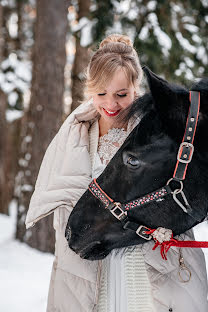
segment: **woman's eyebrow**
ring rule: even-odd
[[[124,91],[125,90],[129,90],[126,88],[121,89],[114,92],[117,92]],[[104,92],[107,92],[105,89]]]
[[[124,89],[117,90],[116,92],[127,90],[129,89],[126,88],[122,88]]]

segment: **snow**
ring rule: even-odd
[[[13,122],[13,121],[22,117],[24,113],[22,112],[24,111],[14,110],[9,110],[9,108],[6,112],[6,120],[9,122]]]
[[[21,188],[23,192],[32,192],[34,188],[33,186],[28,184],[26,184],[22,185],[22,188]]]
[[[192,35],[192,40],[196,43],[201,44],[202,40],[197,34],[193,34],[195,35]]]
[[[194,66],[194,61],[188,57],[184,57],[184,60],[189,68],[193,68]]]
[[[129,13],[127,12],[129,11],[131,4],[131,0],[123,0],[125,1],[120,1],[118,2],[117,0],[117,2],[120,7],[122,15],[123,14]]]
[[[24,138],[27,143],[31,142],[32,141],[32,137],[29,135],[28,135]]]
[[[176,32],[176,37],[181,45],[184,49],[185,50],[186,50],[193,54],[197,52],[197,48],[189,43],[189,41],[185,38],[184,38],[180,32]]]
[[[18,17],[17,13],[13,12],[15,13],[12,13],[7,23],[7,26],[9,30],[9,33],[12,38],[16,38],[18,35]]]
[[[86,47],[93,43],[92,32],[92,28],[97,22],[97,20],[96,19],[90,20],[86,17],[81,17],[78,23],[73,23],[71,26],[71,28],[72,32],[76,32],[80,31],[81,33],[80,40],[80,44],[82,47]]]
[[[184,29],[187,29],[189,32],[194,33],[198,32],[199,31],[199,27],[195,25],[189,24],[184,24]]]
[[[202,4],[204,7],[204,8],[208,8],[208,4],[207,0],[201,0]]]
[[[30,82],[32,77],[32,64],[30,61],[24,60],[19,60],[16,53],[13,52],[9,54],[8,58],[4,60],[1,64],[0,71],[0,85],[2,89],[5,93],[9,93],[17,88],[18,89],[20,89],[23,93],[27,91],[30,86]],[[12,67],[12,71],[10,70],[7,72],[6,71]],[[3,73],[2,71],[6,72],[6,73]]]
[[[13,107],[15,106],[18,99],[18,95],[17,92],[13,91],[14,92],[10,92],[8,95],[8,99],[10,106],[14,106]]]
[[[122,14],[123,12],[123,8],[125,12],[126,7],[124,6],[125,7],[121,7],[121,4],[123,4],[123,1],[120,3],[120,2],[115,0],[111,0],[111,4],[112,3],[117,14]],[[125,5],[126,3],[126,1],[124,1]]]
[[[147,3],[147,7],[148,11],[154,11],[155,10],[157,5],[157,1],[153,0],[155,1],[150,1]]]
[[[159,25],[158,19],[156,14],[154,13],[150,13],[147,18],[151,25],[155,35],[156,36],[161,47],[163,52],[164,56],[168,57],[169,53],[169,49],[170,50],[172,46],[172,42],[169,36],[164,32],[162,30]]]
[[[81,28],[81,33],[80,44],[82,47],[86,47],[93,43],[92,30],[93,27],[97,22],[96,18],[95,20],[94,18],[91,22],[89,19],[85,26]]]
[[[108,27],[106,31],[106,35],[115,34],[113,33],[121,34],[123,33],[121,21],[119,20],[115,21],[114,22],[114,23],[112,27]]]
[[[208,56],[206,50],[204,46],[200,46],[197,51],[197,53],[196,57],[200,60],[201,60],[204,65],[207,65],[208,63]]]
[[[127,18],[131,21],[133,21],[137,19],[139,15],[139,12],[141,12],[141,4],[138,5],[137,3],[139,2],[138,0],[136,4],[135,2],[131,2],[130,7],[128,11],[125,15],[126,15],[126,19]]]
[[[52,254],[44,253],[30,247],[29,246],[14,239],[16,212],[15,204],[14,201],[10,207],[10,216],[0,214],[0,295],[1,293],[0,308],[0,312],[27,312],[28,310],[31,312],[45,312],[46,309],[48,290],[52,265],[54,257]]]
[[[22,158],[21,157],[18,161],[19,165],[22,167],[27,167],[28,165],[28,161]]]
[[[0,312],[29,312],[45,312],[47,303],[48,290],[52,265],[54,258],[53,254],[43,253],[30,247],[29,246],[14,239],[16,216],[16,205],[14,200],[9,207],[9,217],[0,213],[0,295],[1,293],[0,308]],[[200,241],[204,240],[208,240],[208,222],[204,222],[194,227],[195,239]],[[207,271],[208,269],[208,249],[203,249],[206,259]]]
[[[140,40],[146,40],[148,37],[149,33],[149,29],[147,25],[144,25],[141,30],[138,36]]]
[[[16,53],[12,52],[0,65],[0,87],[4,93],[6,93],[8,97],[8,102],[11,107],[13,107],[17,104],[19,97],[17,90],[23,95],[23,107],[27,108],[29,104],[30,96],[30,84],[32,76],[32,65],[31,61],[23,60],[25,59],[19,60]],[[21,117],[21,115],[16,115],[19,113],[14,114],[14,112],[10,113],[8,111],[7,118],[9,122]]]

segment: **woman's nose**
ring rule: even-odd
[[[106,104],[106,109],[111,110],[115,110],[118,106],[118,104],[116,100],[112,98],[108,99],[108,100]]]

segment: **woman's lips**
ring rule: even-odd
[[[108,116],[113,117],[119,114],[120,110],[115,110],[117,111],[113,110],[115,111],[107,110],[103,108],[104,113]]]

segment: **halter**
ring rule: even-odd
[[[136,234],[146,240],[154,239],[156,243],[154,249],[159,245],[161,245],[161,254],[164,259],[167,259],[166,254],[171,246],[186,247],[190,247],[190,242],[185,241],[179,242],[174,239],[172,234],[167,240],[167,231],[171,231],[163,228],[153,229],[140,225],[139,228],[137,223],[128,220],[128,211],[148,204],[152,202],[164,200],[168,194],[172,194],[173,199],[180,207],[183,211],[199,222],[202,220],[197,218],[187,200],[183,190],[183,181],[185,178],[188,165],[191,162],[194,150],[193,143],[198,120],[200,105],[200,93],[196,91],[190,91],[189,94],[190,105],[183,139],[178,150],[177,160],[173,176],[168,181],[166,185],[155,191],[131,201],[124,203],[116,202],[102,190],[95,178],[89,185],[89,191],[104,204],[105,208],[109,210],[119,221],[121,221],[124,229],[130,229],[136,232]],[[192,247],[202,247],[208,247],[208,243],[204,242],[193,242]],[[170,185],[171,181],[175,181],[179,183],[180,187],[174,190],[171,189]],[[165,232],[162,242],[157,238],[162,236],[161,229]],[[180,201],[177,196],[180,193],[184,202]],[[197,246],[196,243],[201,243]]]

